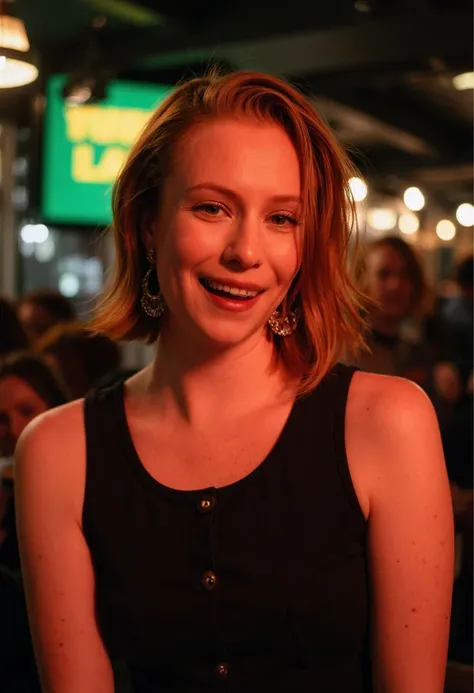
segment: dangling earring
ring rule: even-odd
[[[150,264],[150,266],[145,275],[142,282],[142,288],[141,305],[144,311],[149,317],[158,318],[165,312],[166,305],[160,290],[157,294],[152,294],[149,287],[149,283],[152,272],[155,268],[154,266],[155,260],[155,253],[152,249],[147,252],[147,259]]]
[[[272,331],[279,336],[285,337],[291,335],[297,327],[298,321],[298,317],[294,312],[290,311],[283,316],[283,315],[280,311],[276,310],[272,314],[268,321],[268,323]]]

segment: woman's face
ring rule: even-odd
[[[188,336],[198,335],[217,345],[230,346],[239,343],[256,334],[261,335],[269,317],[283,300],[297,271],[299,239],[302,232],[299,161],[293,144],[283,129],[273,124],[262,124],[249,120],[223,120],[216,119],[193,127],[177,145],[170,174],[164,184],[160,211],[153,237],[145,237],[146,248],[156,248],[159,283],[168,307],[168,328],[177,328]]]
[[[387,245],[381,245],[369,251],[366,261],[366,285],[365,290],[368,295],[380,303],[382,312],[388,317],[403,319],[408,316],[411,310],[413,299],[413,284],[404,260],[395,249]]]
[[[33,342],[37,340],[54,324],[54,320],[48,312],[43,307],[31,302],[25,302],[19,306],[18,313],[19,318],[28,337]]]
[[[40,396],[21,378],[14,376],[8,376],[0,380],[0,456],[9,456],[13,454],[18,438],[28,423],[37,416],[47,410],[48,406]]]

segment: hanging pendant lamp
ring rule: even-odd
[[[23,21],[10,14],[7,0],[0,0],[0,89],[17,87],[32,83],[38,76],[38,71],[30,53],[30,46]]]

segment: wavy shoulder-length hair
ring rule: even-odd
[[[240,71],[223,75],[213,72],[206,76],[193,79],[177,87],[156,110],[133,147],[115,185],[113,193],[113,229],[117,258],[112,281],[90,327],[119,340],[142,340],[150,344],[158,338],[161,322],[145,316],[140,304],[142,280],[148,266],[140,230],[151,214],[155,214],[163,183],[169,171],[175,146],[192,126],[219,117],[251,118],[281,126],[292,140],[300,163],[304,224],[300,268],[281,309],[295,311],[300,319],[293,335],[284,338],[268,333],[274,341],[276,358],[292,372],[302,375],[301,393],[310,392],[341,357],[355,352],[363,345],[361,325],[360,295],[352,280],[348,265],[350,236],[355,224],[355,209],[348,182],[355,172],[349,158],[329,128],[308,99],[289,83],[270,75]]]

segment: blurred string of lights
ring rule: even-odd
[[[420,212],[426,207],[426,198],[422,191],[417,186],[409,186],[404,192],[402,196],[404,206],[406,210],[400,213],[391,207],[369,207],[365,215],[365,221],[370,228],[378,232],[386,232],[397,229],[406,236],[413,236],[420,230],[420,219],[416,212]],[[348,181],[352,199],[358,206],[366,200],[369,194],[369,187],[363,179],[358,177],[353,177]],[[458,224],[464,227],[474,227],[474,207],[471,203],[465,202],[456,207],[455,217]],[[456,225],[451,219],[440,219],[436,226],[435,231],[438,238],[443,241],[452,241],[456,235]]]

